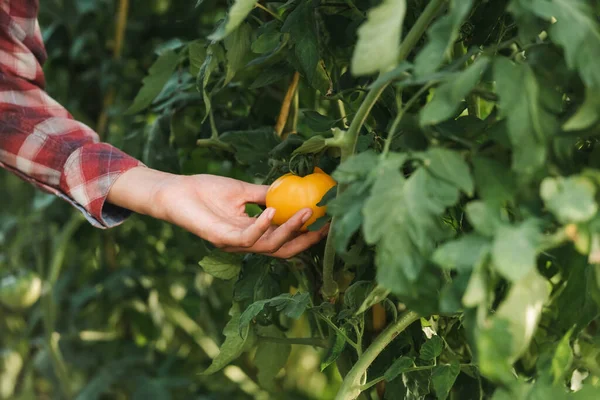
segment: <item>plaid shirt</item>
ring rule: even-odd
[[[12,172],[41,189],[65,199],[81,211],[94,226],[101,228],[112,227],[122,222],[131,212],[105,202],[109,190],[118,177],[129,169],[142,164],[137,160],[106,143],[100,143],[98,135],[87,126],[74,120],[70,114],[44,91],[45,82],[42,66],[46,58],[46,54],[37,18],[39,0],[0,0],[0,166]]]

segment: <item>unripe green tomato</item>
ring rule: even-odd
[[[32,306],[40,297],[42,290],[42,281],[38,275],[31,271],[23,271],[11,274],[5,276],[0,279],[0,303],[5,306],[13,310],[24,310]]]

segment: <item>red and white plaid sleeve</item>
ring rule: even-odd
[[[39,0],[0,0],[0,167],[7,169],[40,188],[66,200],[79,209],[94,226],[101,228],[111,227],[120,224],[131,212],[105,202],[112,185],[121,174],[134,167],[144,165],[137,160],[108,144],[99,142],[99,136],[87,126],[74,120],[70,114],[44,91],[45,84],[42,66],[46,58],[46,54],[37,19]]]

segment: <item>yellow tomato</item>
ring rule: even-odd
[[[275,181],[270,187],[266,196],[266,206],[274,208],[276,212],[273,219],[273,223],[280,225],[284,223],[288,220],[296,213],[304,208],[310,208],[314,211],[311,217],[303,226],[301,231],[307,231],[307,227],[313,223],[319,218],[325,215],[326,211],[326,206],[318,207],[317,204],[322,198],[337,183],[331,177],[316,166],[312,174],[302,177],[289,173],[282,176]]]

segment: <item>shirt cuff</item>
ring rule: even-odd
[[[110,228],[118,225],[125,221],[130,215],[131,211],[106,202],[108,194],[112,186],[123,173],[135,167],[146,167],[143,163],[110,145],[106,143],[90,143],[80,147],[71,154],[64,165],[60,181],[60,189],[64,193],[78,205],[92,225],[101,228]]]

